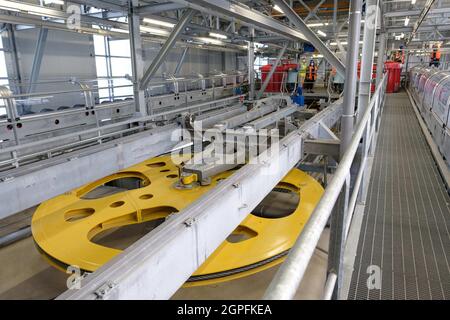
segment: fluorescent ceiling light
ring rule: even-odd
[[[227,39],[227,36],[222,34],[210,32],[209,35],[216,38],[221,39]]]
[[[342,41],[341,43],[342,45],[346,45],[349,43],[346,41]],[[335,42],[331,42],[330,45],[335,46],[338,44]],[[363,42],[364,41],[359,41],[359,44],[362,44]]]
[[[320,23],[311,23],[306,25],[309,27],[316,27],[327,26],[330,24],[326,22],[327,23],[322,23],[318,22]]]
[[[365,23],[365,20],[363,19],[359,22],[361,22],[361,24]],[[349,20],[348,19],[346,23],[349,24]]]
[[[20,12],[21,10],[17,8],[12,8],[5,6],[0,6],[0,9],[3,10],[15,12]]]
[[[10,1],[6,1],[0,0],[0,9],[8,11],[19,12],[23,11],[27,13],[32,15],[36,15],[44,17],[60,18],[60,16],[56,14],[49,14],[48,12],[48,8],[40,7],[36,7],[36,6],[25,3],[18,3]]]
[[[317,32],[320,36],[325,37],[328,35],[324,32],[320,30],[317,31]]]
[[[323,23],[310,23],[312,24],[307,24],[308,27],[316,27],[323,26]]]
[[[266,44],[255,42],[254,45],[254,47],[258,49],[262,48],[266,48],[269,46]]]
[[[169,34],[168,31],[156,28],[154,28],[140,25],[140,31],[158,35],[167,35]]]
[[[404,35],[406,34],[402,33],[399,35],[395,36],[395,40],[400,40],[404,38],[406,36]]]
[[[62,0],[44,0],[44,2],[43,0],[44,4],[51,4],[64,5],[64,1]]]
[[[129,31],[125,29],[115,28],[111,28],[110,31],[120,33],[124,33],[128,34],[129,32]]]
[[[207,43],[218,45],[222,45],[224,44],[223,42],[219,40],[206,37],[201,37],[197,39],[199,39],[199,40],[204,42]]]
[[[176,25],[175,24],[159,20],[149,18],[145,18],[144,17],[143,22],[150,24],[151,24],[157,25],[165,27],[172,28]]]
[[[277,5],[275,5],[274,4],[273,9],[281,13],[284,13],[281,8]]]

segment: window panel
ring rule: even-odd
[[[114,96],[116,97],[120,97],[124,98],[126,96],[132,96],[133,94],[133,89],[132,84],[129,80],[125,79],[115,79],[113,80],[114,86]],[[116,86],[128,86],[126,87],[116,88]]]
[[[94,36],[94,42],[96,58],[96,69],[98,78],[104,78],[97,81],[100,87],[109,85],[108,84],[107,78],[122,78],[126,75],[132,75],[132,70],[130,54],[130,44],[128,40],[111,40],[106,42],[107,48],[106,52],[109,52],[110,55],[105,55],[104,41],[105,37],[101,36]],[[128,96],[133,94],[132,86],[129,87],[113,89],[114,93],[114,96]],[[99,95],[100,101],[107,99],[109,100],[110,90],[106,89],[99,89]],[[131,84],[127,79],[114,79],[113,82],[115,86]]]
[[[107,59],[104,57],[96,57],[96,65],[97,77],[108,77],[107,66]]]
[[[111,56],[131,57],[130,47],[130,43],[129,40],[113,40],[109,42],[110,48],[110,52]]]
[[[105,47],[104,36],[94,35],[93,37],[94,45],[95,55],[105,55]]]
[[[0,78],[6,78],[8,77],[6,65],[4,52],[2,51],[0,51]]]
[[[0,99],[0,115],[2,115],[6,114],[5,102],[3,99]],[[0,86],[9,86],[9,83],[7,79],[0,79]]]
[[[96,82],[98,83],[98,88],[103,88],[105,89],[98,89],[100,101],[105,100],[101,98],[106,98],[108,101],[110,97],[109,95],[108,82],[108,80],[104,79],[100,79]]]
[[[127,74],[132,76],[132,72],[131,61],[129,58],[111,58],[112,72],[112,76],[115,77],[123,77]]]

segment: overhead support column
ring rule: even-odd
[[[139,87],[139,79],[141,79],[143,75],[143,70],[144,66],[143,59],[143,54],[142,41],[140,31],[140,18],[135,9],[138,4],[138,0],[133,0],[129,2],[129,8],[128,19],[130,43],[131,55],[132,70],[133,76],[133,91],[135,106],[135,111],[142,116],[147,115],[147,111],[145,97],[145,91]]]
[[[325,59],[332,65],[336,68],[337,72],[345,74],[346,69],[344,65],[324,43],[320,39],[305,23],[291,7],[283,0],[274,0],[274,3],[278,5],[286,16],[288,17],[289,21],[293,23],[306,37],[320,53],[322,53]]]
[[[21,88],[22,80],[22,74],[20,69],[19,62],[17,47],[15,35],[14,26],[11,24],[7,24],[6,27],[8,36],[9,44],[9,49],[11,53],[13,66],[14,70],[14,74],[16,78],[16,85],[15,83],[16,90],[15,94],[21,94],[22,92],[22,86]]]
[[[261,87],[261,88],[257,94],[257,99],[259,99],[261,98],[269,83],[277,67],[287,48],[288,44],[289,43],[285,43],[285,44],[279,53],[274,64],[273,65],[270,71]]]
[[[249,99],[250,101],[254,99],[255,95],[255,82],[254,61],[254,42],[255,32],[254,27],[250,27],[249,29],[250,35],[250,39],[248,43],[248,70],[249,92]]]
[[[338,38],[337,35],[337,26],[338,28],[337,22],[337,18],[338,4],[338,0],[334,0],[333,5],[333,38]]]
[[[40,28],[36,44],[32,66],[32,69],[30,75],[30,85],[28,89],[28,93],[32,93],[35,89],[35,83],[38,81],[42,62],[43,55],[45,48],[48,33],[48,29],[44,28]]]
[[[366,0],[366,17],[364,27],[364,31],[362,53],[360,73],[360,80],[358,100],[357,121],[358,123],[368,106],[371,93],[371,85],[373,70],[374,54],[376,38],[378,11],[378,0]]]
[[[343,112],[341,130],[341,142],[342,140],[341,149],[341,156],[346,151],[352,136],[354,123],[355,103],[357,84],[357,64],[359,56],[359,44],[360,34],[361,16],[362,0],[352,0],[351,2],[349,23],[350,27],[349,33],[347,59],[347,66],[345,74],[345,84],[343,106]]]
[[[377,61],[377,72],[376,85],[378,86],[381,82],[384,68],[385,60],[386,39],[386,35],[383,25],[379,36],[378,56]]]
[[[358,102],[357,119],[356,123],[359,123],[369,105],[371,99],[372,77],[377,28],[379,9],[379,0],[366,0],[366,14],[365,18],[361,65],[359,88]],[[367,183],[366,172],[363,172],[359,189],[363,191]],[[361,150],[361,163],[364,162],[368,155],[368,150],[364,146]],[[366,133],[364,137],[363,145],[365,145],[369,136],[370,128],[366,128]],[[363,192],[360,192],[357,198],[358,202],[362,201]]]
[[[191,9],[187,9],[183,14],[178,23],[173,29],[171,33],[166,41],[160,50],[158,54],[153,60],[151,64],[144,74],[140,84],[140,89],[144,91],[151,79],[157,71],[162,63],[164,61],[170,50],[174,45],[181,34],[193,16],[195,11]]]
[[[350,5],[349,20],[349,33],[345,80],[343,107],[343,113],[341,119],[341,136],[340,157],[342,157],[349,147],[353,134],[356,92],[357,88],[357,63],[359,56],[359,46],[361,22],[361,18],[362,0],[352,0]],[[336,285],[332,298],[337,300],[340,296],[343,279],[343,261],[345,245],[345,228],[347,220],[350,189],[350,176],[348,176],[331,216],[330,231],[328,262],[328,277],[337,277]]]

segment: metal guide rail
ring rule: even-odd
[[[92,134],[96,136],[89,139],[84,139],[81,144],[76,142],[54,147],[44,151],[51,152],[51,156],[47,156],[40,151],[31,156],[27,164],[27,156],[23,156],[21,166],[0,173],[0,201],[4,203],[0,208],[0,217],[3,218],[36,205],[52,197],[140,162],[152,157],[169,152],[180,142],[182,129],[193,130],[199,123],[204,124],[206,129],[215,124],[209,121],[213,120],[220,125],[226,124],[227,129],[244,125],[249,122],[249,129],[276,124],[281,120],[289,117],[301,109],[291,106],[291,99],[286,96],[274,96],[248,103],[252,108],[247,112],[248,106],[244,105],[244,95],[239,95],[165,111],[159,115],[177,116],[176,121],[168,121],[165,125],[147,126],[146,122],[154,120],[155,115],[130,119],[116,124],[105,125],[99,129],[95,128],[84,131],[85,134]],[[35,144],[39,147],[39,141],[3,149],[7,152],[16,152],[22,148],[31,148]],[[128,125],[127,134],[120,135],[117,130],[110,133],[102,131]],[[297,124],[283,121],[282,126],[285,131],[297,129]],[[75,132],[64,136],[64,138],[78,138],[79,133]],[[46,140],[49,144],[54,141],[59,142],[61,137],[54,137]],[[23,197],[22,190],[27,190],[27,197]],[[212,117],[207,116],[211,111]],[[138,121],[141,126],[134,124]],[[73,178],[67,180],[68,175]],[[255,121],[259,117],[261,121]]]
[[[379,126],[381,113],[384,103],[385,96],[386,76],[384,76],[362,117],[354,133],[350,144],[340,161],[338,166],[321,199],[285,261],[276,274],[265,294],[263,299],[292,299],[300,284],[325,226],[335,207],[341,193],[350,194],[350,172],[362,138],[362,159],[350,197],[345,197],[346,204],[343,205],[346,224],[343,226],[345,240],[350,226],[357,199],[365,182],[365,174],[368,156],[374,152],[375,141]],[[324,294],[324,299],[331,299],[333,293],[341,275],[336,272],[329,272]]]
[[[91,87],[90,82],[70,81],[71,85],[78,85],[80,89],[14,95],[5,87],[0,88],[0,97],[4,102],[7,113],[0,122],[0,170],[4,171],[31,162],[49,158],[75,148],[83,148],[128,135],[175,120],[182,113],[191,112],[199,114],[231,104],[242,104],[242,97],[236,89],[244,81],[245,75],[239,72],[231,74],[221,74],[208,77],[199,76],[195,78],[171,78],[165,81],[152,82],[147,90],[147,115],[136,115],[135,101],[130,97],[123,100],[105,101],[98,105],[98,91],[106,88]],[[30,108],[55,104],[62,104],[65,96],[75,98],[77,103],[73,107],[43,108],[40,113],[32,113]],[[173,92],[168,95],[163,92]]]

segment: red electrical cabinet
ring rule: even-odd
[[[385,64],[385,68],[388,74],[388,78],[387,82],[386,91],[387,93],[391,93],[398,92],[400,87],[401,77],[401,64],[397,62],[391,61],[386,61]]]
[[[269,92],[274,93],[281,92],[281,88],[283,81],[286,82],[287,73],[291,70],[298,69],[298,65],[290,63],[284,63],[276,67],[275,71],[265,91],[265,92]],[[261,74],[262,82],[264,82],[269,73],[272,68],[272,65],[265,65],[260,68]],[[285,79],[282,78],[285,77]]]

